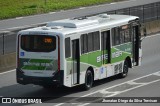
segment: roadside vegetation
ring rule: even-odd
[[[30,15],[37,14],[45,13],[50,12],[56,11],[69,9],[74,8],[78,8],[78,7],[94,5],[105,3],[112,2],[123,1],[121,0],[0,0],[0,20],[4,19],[17,17]]]

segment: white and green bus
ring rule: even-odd
[[[110,77],[116,75],[120,77],[126,77],[128,73],[128,69],[133,67],[141,65],[142,51],[140,38],[141,36],[140,31],[140,27],[139,18],[135,16],[121,15],[114,15],[100,14],[95,16],[66,19],[50,22],[46,26],[38,27],[30,29],[20,31],[17,36],[17,71],[16,69],[17,77],[17,82],[21,84],[33,84],[40,85],[45,87],[61,85],[68,87],[72,87],[74,86],[81,85],[87,90],[91,88],[94,81]]]

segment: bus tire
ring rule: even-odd
[[[129,67],[128,66],[128,62],[125,60],[123,67],[123,72],[119,74],[120,79],[121,78],[125,78],[128,74]]]
[[[88,90],[92,87],[93,83],[93,78],[94,80],[92,72],[90,71],[92,70],[87,70],[85,77],[85,82],[83,86],[84,91],[85,90]]]

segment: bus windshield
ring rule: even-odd
[[[43,35],[45,36],[41,35],[22,35],[21,38],[21,48],[26,51],[33,52],[50,52],[55,50],[56,48],[56,37],[54,36],[49,36]]]

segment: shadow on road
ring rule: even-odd
[[[63,87],[54,88],[47,90],[49,89],[44,89],[43,87],[35,85],[29,84],[30,85],[26,85],[14,84],[16,85],[7,86],[0,88],[0,95],[4,97],[27,97],[34,98],[32,97],[39,98],[43,98],[44,101],[43,102],[58,100],[60,101],[61,98],[65,96],[71,95],[71,94],[83,92],[87,92],[88,91],[83,91],[82,87],[81,86],[71,87],[73,88]],[[97,81],[94,83],[93,88],[95,87],[103,84],[106,83],[113,81],[117,79],[117,76],[113,76],[115,77],[112,77],[105,79]],[[54,103],[53,101],[52,103]]]

